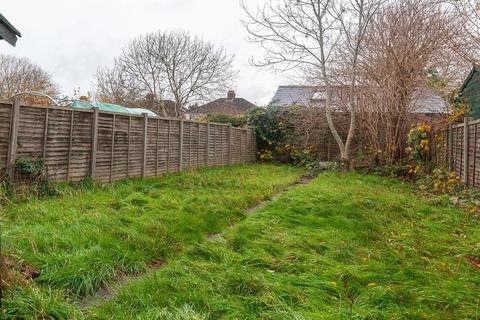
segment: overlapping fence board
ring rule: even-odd
[[[464,123],[451,126],[449,129],[436,134],[436,136],[441,136],[445,142],[440,150],[435,151],[436,156],[435,159],[436,164],[443,164],[448,165],[449,169],[456,172],[466,184],[480,188],[480,120],[469,121],[468,118]]]
[[[16,110],[12,102],[0,102],[0,169],[11,167],[16,159],[22,157],[43,158],[47,166],[49,179],[60,181],[78,181],[90,176],[103,181],[113,181],[129,177],[156,176],[185,169],[192,169],[204,166],[219,166],[255,161],[255,137],[252,128],[233,128],[229,125],[213,123],[205,123],[175,119],[134,115],[90,110],[24,105],[19,105]],[[16,130],[12,129],[12,119],[19,121]],[[9,146],[10,141],[16,141],[16,149]],[[13,156],[9,158],[8,153],[13,151]]]
[[[0,169],[5,169],[7,161],[7,156],[9,144],[10,126],[12,109],[12,105],[7,103],[0,103]]]

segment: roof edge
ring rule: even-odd
[[[468,83],[471,79],[476,71],[480,71],[480,66],[474,63],[473,62],[472,67],[468,75],[464,81],[463,82],[460,88],[460,92],[464,92],[463,91]]]

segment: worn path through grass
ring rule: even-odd
[[[41,318],[66,319],[83,317],[75,301],[79,301],[82,297],[95,294],[104,286],[125,275],[139,274],[152,267],[178,257],[188,246],[200,242],[209,235],[218,233],[244,219],[246,209],[272,196],[299,179],[303,170],[287,166],[267,165],[240,165],[229,167],[205,169],[169,175],[155,179],[121,181],[110,187],[83,192],[70,196],[32,201],[1,208],[3,251],[12,265],[10,282],[3,304],[5,315],[9,318]],[[22,272],[26,269],[39,271],[37,279],[27,279]]]

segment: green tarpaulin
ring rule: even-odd
[[[107,103],[93,102],[89,102],[81,100],[75,100],[71,103],[71,107],[75,109],[91,109],[95,107],[102,111],[116,112],[120,113],[124,113],[136,115],[140,115],[146,112],[150,116],[157,116],[157,114],[147,109],[137,108],[129,108],[119,105]]]

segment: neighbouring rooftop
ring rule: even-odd
[[[270,103],[271,106],[283,107],[292,105],[317,106],[323,106],[325,103],[326,95],[324,86],[313,86],[291,85],[280,85]],[[447,113],[447,106],[443,98],[436,92],[432,89],[428,88],[419,88],[413,93],[410,105],[410,111],[413,113],[432,114]],[[332,106],[341,106],[343,100],[345,101],[346,86],[332,86]]]
[[[237,98],[234,90],[228,90],[226,97],[217,99],[200,106],[193,108],[192,112],[196,114],[220,114],[231,115],[235,116],[246,115],[249,109],[256,107],[256,105],[243,98]]]

